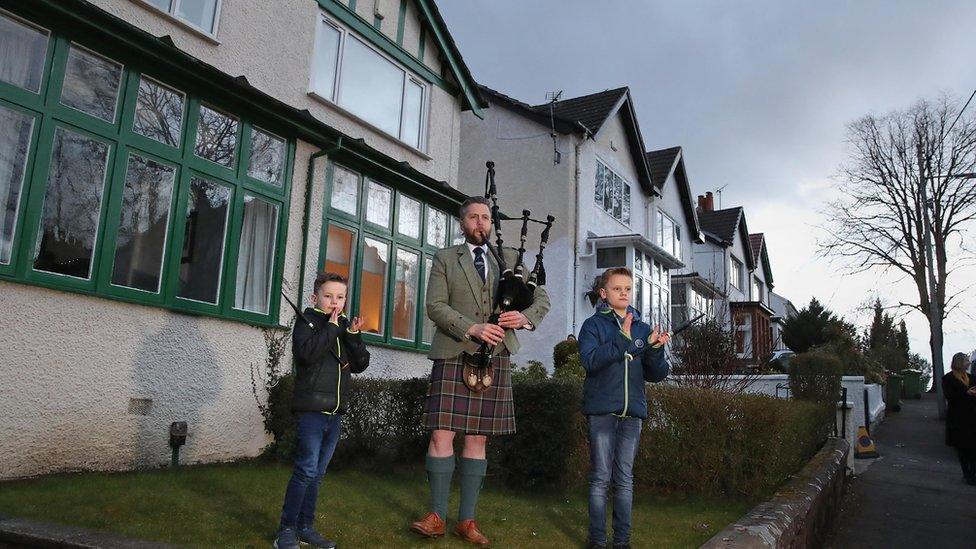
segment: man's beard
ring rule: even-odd
[[[469,243],[476,246],[480,246],[488,243],[489,239],[490,233],[487,231],[483,233],[478,231],[475,231],[470,233],[464,232],[465,240]]]

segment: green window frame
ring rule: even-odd
[[[376,327],[376,333],[364,329],[363,336],[368,343],[415,351],[427,351],[434,330],[425,309],[427,279],[434,254],[440,249],[463,241],[457,219],[453,214],[435,207],[416,196],[404,192],[376,177],[340,163],[328,162],[325,175],[325,202],[319,251],[318,271],[326,270],[330,246],[343,246],[343,254],[347,253],[345,241],[329,243],[330,227],[352,235],[348,267],[351,288],[347,298],[347,310],[354,316],[362,315],[364,276],[374,273],[365,267],[365,257],[368,250],[367,241],[382,243],[388,248],[382,296],[382,319]],[[397,293],[397,252],[416,258],[417,282],[415,290],[408,295],[404,289]],[[355,208],[333,205],[333,191],[337,170],[343,170],[354,184],[347,184],[344,190],[348,198],[350,189],[355,188]],[[419,204],[419,229],[401,219],[401,204],[408,201]],[[390,190],[389,208],[385,211],[374,206],[370,214],[369,190],[372,186],[382,194]],[[411,319],[395,313],[397,297],[414,300],[415,307]],[[407,321],[409,337],[397,337],[398,320]],[[376,292],[368,292],[367,300],[375,299]],[[444,222],[443,233],[434,229],[441,226],[440,221]]]
[[[0,10],[0,18],[43,31],[48,37],[41,87],[37,93],[0,80],[0,107],[32,117],[33,127],[10,242],[10,262],[0,262],[0,279],[267,326],[277,326],[295,146],[294,140],[285,138],[222,107],[114,57]],[[35,261],[42,233],[48,234],[53,221],[41,227],[50,177],[68,177],[60,161],[52,159],[57,135],[68,134],[108,147],[101,195],[88,197],[89,226],[94,226],[88,278],[37,269]],[[192,180],[203,179],[228,190],[220,257],[210,261],[220,267],[218,281],[211,289],[212,303],[179,296],[181,270],[192,258],[183,253],[186,235],[206,235],[206,225],[188,228],[188,217]],[[95,116],[64,104],[62,93],[72,47],[104,61],[119,71],[113,115]],[[179,117],[178,141],[175,122],[168,129],[170,139],[148,137],[134,127],[142,82],[148,90],[168,92],[181,100],[169,113]],[[219,136],[228,140],[233,132],[233,160],[225,165],[195,155],[201,108],[211,109],[237,121]],[[138,207],[158,212],[146,222],[132,221],[132,209],[124,206],[131,158],[134,165],[149,165],[170,178],[168,196],[138,189],[134,193],[143,200]],[[149,276],[155,280],[155,289],[138,289],[129,278],[128,284],[113,284],[113,270],[121,252],[116,250],[117,243],[126,249],[129,270],[136,269],[132,255],[151,255]],[[143,248],[119,237],[126,215],[142,234],[156,229],[155,240]],[[78,101],[107,102],[97,94],[81,95]],[[63,201],[61,187],[55,187],[58,201]],[[252,161],[252,144],[261,153]],[[251,244],[240,245],[245,231]],[[238,266],[245,276],[238,283]],[[86,157],[76,153],[74,161]],[[143,184],[136,172],[136,184]]]

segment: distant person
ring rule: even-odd
[[[970,362],[964,353],[956,353],[953,357],[950,371],[942,379],[944,395],[947,401],[946,428],[946,444],[955,447],[958,454],[965,482],[970,485],[976,485],[976,377],[966,372]]]

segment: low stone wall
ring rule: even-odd
[[[711,549],[746,548],[801,548],[821,546],[839,509],[848,478],[846,462],[851,445],[843,438],[831,438],[806,466],[777,491],[771,499],[758,505],[737,521],[718,533],[701,547]]]

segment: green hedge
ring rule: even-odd
[[[637,487],[662,492],[756,495],[771,490],[803,465],[825,440],[833,415],[829,408],[815,403],[701,389],[654,385],[648,387],[649,418],[645,424],[634,472]],[[585,418],[580,414],[582,387],[577,381],[557,380],[514,383],[517,431],[516,435],[493,437],[489,443],[489,478],[517,487],[558,487],[586,483],[589,460]],[[355,378],[350,410],[343,419],[343,435],[333,460],[336,467],[352,465],[370,470],[382,470],[393,465],[422,463],[428,436],[421,422],[427,379],[385,380]],[[286,460],[294,446],[293,420],[287,410],[291,389],[289,375],[271,391],[268,427],[277,441],[266,450],[267,455]]]

